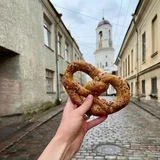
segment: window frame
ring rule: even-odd
[[[133,72],[133,67],[134,69],[133,64],[133,60],[134,62],[133,57],[133,48],[131,51],[131,72]]]
[[[125,60],[125,78],[127,75],[127,57]]]
[[[151,94],[156,95],[157,95],[158,91],[157,84],[157,77],[155,76],[156,77],[152,77],[151,80]],[[154,81],[155,81],[155,82],[154,83]]]
[[[43,17],[43,26],[44,40],[44,44],[48,47],[50,48],[51,46],[51,22],[47,16],[45,14]]]
[[[47,69],[46,70],[46,76],[45,74],[46,78],[46,93],[53,93],[54,91],[54,71]],[[48,89],[49,84],[48,86],[48,84],[50,83],[51,89]]]
[[[128,75],[130,75],[130,55],[128,55]]]
[[[58,55],[62,56],[62,36],[60,32],[58,32],[57,39],[57,49]]]
[[[146,60],[146,33],[145,31],[142,35],[142,62],[143,64]]]
[[[153,19],[152,22],[152,54],[156,53],[158,49],[158,21],[157,14],[156,14]]]
[[[103,32],[101,30],[99,33],[99,40],[102,40],[103,34]]]
[[[133,96],[133,82],[131,82],[131,86],[130,93],[131,91],[131,96]]]
[[[143,80],[141,81],[142,85],[142,96],[145,96],[146,92],[145,86],[146,86],[145,80]]]
[[[65,44],[65,60],[69,62],[69,45],[66,41]]]

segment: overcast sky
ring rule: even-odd
[[[120,48],[126,32],[130,23],[132,16],[130,15],[134,12],[139,0],[71,0],[50,0],[56,9],[59,13],[62,13],[62,19],[64,23],[68,29],[71,33],[72,36],[76,41],[83,55],[85,60],[90,63],[94,64],[94,52],[96,48],[96,34],[95,30],[99,22],[101,21],[102,17],[103,17],[107,20],[112,24],[112,34],[113,46],[115,50],[115,56],[114,54],[115,59],[118,54]]]

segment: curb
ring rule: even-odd
[[[144,107],[143,104],[140,104],[136,102],[133,100],[130,101],[133,103],[144,110],[152,115],[157,118],[160,119],[160,116],[148,109],[146,108],[148,107]],[[147,105],[146,103],[145,105]]]
[[[0,153],[4,151],[8,148],[12,146],[12,145],[16,143],[26,136],[40,126],[48,121],[59,113],[63,111],[64,105],[64,103],[63,103],[58,106],[55,107],[57,108],[52,111],[48,110],[48,112],[44,115],[36,120],[37,121],[33,123],[26,128],[20,131],[16,134],[0,143]]]

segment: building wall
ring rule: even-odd
[[[105,48],[105,47],[107,48],[112,47],[112,26],[109,24],[107,24],[103,25],[105,24],[102,25],[97,27],[96,30],[96,38],[97,36],[96,41],[96,49]],[[101,40],[102,40],[100,45],[100,32],[102,32],[102,36]]]
[[[57,86],[62,87],[61,78],[67,66],[74,58],[73,52],[79,59],[84,60],[82,55],[76,43],[62,21],[58,12],[54,8],[48,0],[36,0],[34,1],[26,0],[22,2],[18,0],[13,1],[0,0],[0,19],[1,23],[0,28],[1,32],[0,39],[0,89],[0,116],[10,115],[20,113],[24,113],[33,110],[37,110],[43,104],[47,102],[55,102],[57,98]],[[44,20],[46,17],[50,24],[50,46],[45,45],[44,40]],[[47,70],[53,73],[53,92],[49,93],[46,92],[46,74]],[[62,38],[61,47],[62,55],[58,55],[58,61],[56,61],[57,45],[57,36],[60,31]],[[67,98],[67,95],[64,89],[60,91],[60,97],[64,102]],[[68,45],[69,60],[65,60],[65,41]],[[57,84],[57,82],[57,72],[59,76]],[[56,65],[58,63],[58,69],[57,69]],[[83,80],[85,79],[83,76]]]
[[[103,71],[108,73],[112,73],[112,71],[116,70],[114,63],[114,49],[112,48],[102,48],[104,49],[100,49],[95,52],[95,61],[96,67]]]
[[[136,26],[138,33],[138,57],[136,56],[137,52],[136,48],[137,46],[136,33],[134,25],[133,20],[132,21],[129,28],[116,61],[116,63],[118,67],[118,71],[119,75],[126,79],[130,85],[131,89],[131,92],[132,96],[142,99],[149,100],[153,100],[160,101],[160,77],[159,73],[160,67],[160,43],[159,38],[160,32],[159,27],[160,29],[160,1],[156,0],[150,1],[144,0],[139,3],[135,12],[135,20]],[[152,93],[152,87],[151,82],[153,77],[157,77],[157,91],[156,95]],[[156,50],[153,50],[153,37],[154,33],[153,32],[157,35],[156,38],[155,42],[157,46]],[[154,32],[153,29],[155,18],[156,20],[157,26]],[[142,81],[145,81],[145,93],[143,93],[144,88],[142,86]],[[145,44],[143,39],[144,35],[144,32],[146,37]],[[145,53],[145,56],[142,54]],[[145,51],[144,53],[144,49],[145,47]]]

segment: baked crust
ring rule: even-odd
[[[102,116],[114,113],[125,107],[129,103],[130,99],[130,91],[126,81],[120,77],[106,73],[101,72],[101,71],[92,65],[86,62],[82,61],[75,61],[71,63],[70,63],[67,68],[63,76],[62,82],[68,94],[73,102],[74,103],[78,106],[82,105],[84,98],[82,97],[86,97],[90,94],[92,94],[94,98],[92,107],[90,109],[86,114],[98,116]],[[116,98],[111,102],[106,102],[98,98],[99,95],[107,90],[109,86],[110,83],[115,89],[116,91]],[[92,79],[92,81],[87,82],[85,86],[84,87],[77,83],[73,78],[73,74],[78,71],[81,71],[89,75]]]

